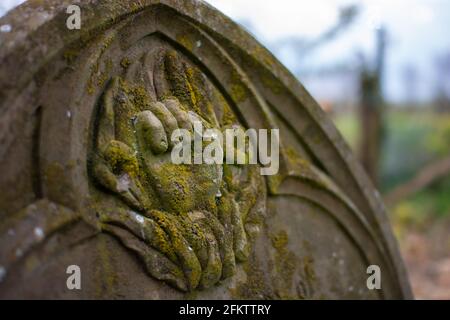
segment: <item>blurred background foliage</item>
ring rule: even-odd
[[[450,113],[435,113],[428,111],[432,108],[423,106],[424,110],[398,110],[392,107],[384,116],[384,141],[381,154],[380,169],[380,182],[379,189],[384,195],[397,186],[410,180],[427,164],[434,160],[450,154]],[[434,219],[450,217],[450,176],[444,176],[422,190],[400,201],[394,209],[394,217],[398,214],[399,222],[421,225],[430,219]],[[358,135],[361,130],[356,113],[349,112],[335,114],[333,118],[337,127],[352,148],[357,152]]]

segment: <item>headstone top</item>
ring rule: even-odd
[[[208,4],[195,0],[77,1],[82,17],[80,30],[66,28],[67,8],[72,1],[29,1],[0,19],[4,31],[0,32],[0,166],[2,173],[0,177],[0,297],[113,298],[303,298],[410,298],[411,294],[403,266],[381,200],[331,122],[306,90],[271,54],[243,29]],[[280,146],[279,171],[274,175],[260,175],[266,163],[174,163],[171,157],[176,144],[171,138],[175,130],[184,129],[196,136],[195,122],[212,132],[205,149],[225,130],[277,130]],[[66,267],[77,264],[84,276],[82,293],[66,288]],[[373,291],[366,284],[369,265],[378,265],[383,275],[383,289]],[[240,152],[237,148],[224,151],[223,159]],[[250,151],[246,148],[242,158],[249,159]],[[199,153],[193,146],[192,158]]]

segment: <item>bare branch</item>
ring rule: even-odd
[[[385,196],[385,200],[388,205],[391,205],[396,203],[400,200],[405,198],[425,188],[430,185],[434,182],[450,174],[450,156],[431,163],[427,165],[421,170],[418,173],[414,178],[407,182],[397,187],[392,191]]]

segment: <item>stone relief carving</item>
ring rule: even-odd
[[[69,33],[61,22],[66,18],[65,3],[59,0],[48,0],[44,11],[50,13],[38,25],[26,25],[0,37],[4,44],[0,51],[0,166],[2,170],[0,200],[0,266],[4,270],[0,288],[0,297],[113,298],[242,298],[246,299],[299,298],[401,298],[410,296],[408,282],[378,194],[372,188],[332,124],[302,86],[275,58],[240,27],[208,5],[195,0],[79,1],[85,16],[82,30]],[[171,162],[171,133],[176,127],[191,130],[193,120],[200,120],[204,127],[222,130],[229,128],[280,129],[280,174],[262,178],[259,165],[176,165]],[[65,266],[76,263],[83,267],[83,292],[68,292],[65,287]],[[383,270],[383,290],[375,292],[366,289],[366,265],[379,264]],[[1,22],[20,26],[24,16],[34,17],[35,5],[24,5]]]
[[[264,209],[260,206],[256,211],[257,201],[264,202],[264,186],[257,165],[173,164],[170,153],[172,147],[171,134],[176,128],[184,128],[193,133],[193,121],[201,121],[204,127],[222,129],[240,125],[227,103],[199,69],[185,62],[177,52],[172,50],[161,50],[156,53],[145,54],[143,63],[139,61],[126,68],[144,70],[147,63],[153,63],[155,72],[147,76],[153,83],[145,83],[138,77],[128,79],[118,76],[112,79],[99,104],[95,124],[90,165],[90,173],[97,186],[121,201],[122,205],[114,206],[103,204],[99,197],[97,211],[104,230],[113,234],[143,259],[149,273],[156,278],[163,280],[181,290],[210,287],[222,279],[233,276],[236,262],[247,260],[250,243],[249,234],[257,232]]]

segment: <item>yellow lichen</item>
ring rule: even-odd
[[[121,67],[123,67],[125,69],[129,67],[131,63],[131,62],[128,57],[123,57],[125,58],[121,59],[120,63]]]
[[[275,258],[274,265],[275,273],[273,279],[273,283],[276,290],[278,296],[283,299],[287,299],[292,298],[292,292],[293,278],[296,268],[296,257],[294,253],[288,250],[287,246],[288,244],[288,234],[284,230],[277,233],[269,235],[272,245],[275,250]]]
[[[136,158],[131,151],[131,150],[126,148],[124,144],[117,141],[111,141],[105,151],[105,156],[108,158],[109,162],[112,166],[113,171],[118,172],[118,173],[123,172],[128,173],[132,177],[136,177],[139,170],[139,166]]]
[[[176,37],[177,41],[189,50],[191,50],[192,51],[194,44],[189,35],[189,34],[182,33],[184,34],[180,34]]]

